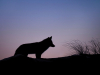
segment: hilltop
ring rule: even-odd
[[[17,71],[18,74],[20,70],[22,74],[23,73],[30,72],[36,71],[35,72],[40,71],[44,70],[43,71],[47,70],[48,72],[50,69],[51,73],[53,70],[58,70],[58,72],[61,71],[68,69],[69,71],[69,69],[73,70],[78,69],[76,70],[83,69],[85,66],[86,70],[87,68],[90,69],[92,69],[89,67],[99,67],[100,61],[99,62],[100,56],[99,54],[90,55],[85,54],[81,55],[74,55],[65,57],[51,58],[43,58],[39,59],[28,57],[22,56],[24,55],[19,55],[13,56],[0,60],[0,67],[1,71],[10,71],[8,70],[12,71],[12,69],[15,73]]]

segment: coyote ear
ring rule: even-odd
[[[52,39],[52,36],[49,38]]]

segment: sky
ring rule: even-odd
[[[75,53],[75,52],[67,47],[63,46],[66,43],[64,42],[69,42],[73,40],[77,40],[84,41],[86,42],[91,40],[93,38],[100,38],[100,0],[0,0],[0,60],[14,55],[16,49],[22,44],[26,43],[39,42],[44,39],[48,37],[52,36],[52,40],[55,45],[55,47],[53,48],[51,47],[46,51],[42,54],[42,58],[54,58],[59,57],[68,56]],[[27,56],[30,57],[35,58],[35,54],[31,54]]]

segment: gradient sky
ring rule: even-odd
[[[38,42],[48,37],[52,36],[53,43],[57,46],[54,48],[50,48],[45,52],[42,54],[42,58],[49,58],[62,57],[67,55],[71,55],[74,52],[66,47],[63,46],[64,42],[67,41],[71,42],[70,41],[78,39],[79,40],[84,41],[88,41],[93,38],[100,38],[100,0],[0,0],[0,60],[14,55],[14,53],[18,46],[25,43]],[[35,58],[35,57],[34,53],[33,55],[29,55],[29,57]]]

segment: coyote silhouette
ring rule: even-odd
[[[53,36],[49,37],[39,42],[29,43],[23,44],[19,46],[15,52],[14,56],[18,54],[21,54],[27,57],[29,53],[30,54],[35,54],[36,56],[36,58],[41,58],[41,54],[45,51],[50,47],[55,47],[55,46],[52,41],[52,37]]]

